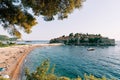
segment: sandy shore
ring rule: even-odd
[[[54,46],[63,45],[61,44],[36,44],[32,45],[21,45],[8,47],[2,48],[0,48],[0,68],[4,68],[5,70],[1,72],[0,71],[0,75],[9,75],[10,76],[10,80],[18,80],[18,78],[20,71],[21,65],[24,60],[29,53],[34,49],[38,47],[50,46]]]

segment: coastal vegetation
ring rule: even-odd
[[[15,43],[9,43],[5,44],[1,42],[0,43],[0,47],[6,47],[16,45]]]
[[[72,79],[68,77],[63,76],[59,76],[55,75],[54,71],[55,67],[54,64],[52,68],[50,68],[50,64],[49,60],[45,60],[39,67],[37,67],[35,71],[31,73],[30,72],[28,68],[25,69],[25,72],[26,80],[114,80],[116,79],[107,79],[106,77],[98,78],[92,75],[88,75],[84,74],[84,78],[82,79],[82,78],[78,76],[77,78]]]
[[[7,30],[10,35],[17,36],[19,38],[21,38],[21,30],[25,32],[26,33],[30,33],[33,26],[37,24],[36,15],[37,17],[39,16],[43,16],[45,21],[51,21],[55,19],[55,18],[53,17],[58,16],[59,21],[60,20],[64,20],[63,19],[68,17],[68,15],[74,11],[76,9],[78,9],[82,7],[82,3],[86,0],[0,0],[0,26],[1,26],[6,30]]]
[[[89,33],[84,34],[80,33],[75,33],[77,34],[70,33],[69,36],[66,36],[64,35],[60,37],[56,38],[50,40],[50,43],[63,43],[67,45],[76,45],[91,46],[114,46],[115,44],[115,40],[113,39],[109,39],[108,37],[104,37],[100,35],[102,34],[87,34]]]
[[[4,47],[8,46],[15,45],[15,41],[18,39],[16,37],[10,38],[8,36],[4,35],[0,35],[0,47]]]
[[[0,80],[10,80],[5,78],[4,78],[1,76],[0,75]]]

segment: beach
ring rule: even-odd
[[[19,80],[19,75],[21,66],[24,60],[29,53],[34,49],[38,47],[53,46],[63,45],[61,44],[57,43],[59,44],[39,44],[25,45],[20,45],[12,46],[8,47],[0,48],[0,68],[4,68],[4,71],[2,71],[1,70],[0,75],[9,75],[10,76],[10,80]]]

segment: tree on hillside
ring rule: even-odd
[[[69,35],[70,38],[74,37],[74,35],[75,34],[71,33]]]
[[[4,41],[9,40],[9,37],[5,35],[0,35],[0,41]]]
[[[73,36],[76,38],[80,37],[80,35],[81,34],[77,33]]]
[[[61,20],[68,17],[68,14],[72,13],[74,9],[80,8],[81,7],[83,2],[85,1],[81,0],[0,0],[0,26],[1,24],[3,28],[8,31],[9,34],[17,36],[19,39],[21,36],[20,30],[22,30],[27,33],[30,33],[31,32],[31,28],[35,25],[37,24],[35,16],[41,16],[39,15],[43,16],[45,21],[49,21],[54,20],[54,18],[57,14],[58,18],[59,19]],[[31,8],[32,12],[29,12]]]

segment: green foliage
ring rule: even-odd
[[[51,69],[49,68],[50,66],[49,60],[45,60],[39,67],[37,67],[36,71],[35,71],[31,73],[30,72],[28,68],[25,69],[25,72],[26,80],[116,80],[114,79],[107,79],[106,77],[98,78],[92,75],[89,75],[89,76],[85,74],[84,75],[84,79],[82,79],[82,78],[78,76],[78,78],[71,79],[71,78],[63,76],[59,77],[58,76],[54,74],[55,64]]]
[[[49,21],[54,20],[54,16],[58,15],[58,19],[62,20],[63,19],[68,17],[68,14],[72,13],[74,9],[77,9],[81,7],[83,2],[83,0],[0,0],[0,22],[5,30],[8,30],[9,34],[17,36],[19,39],[21,36],[20,30],[22,30],[27,33],[30,33],[33,26],[37,24],[35,16],[39,16],[41,15],[43,16],[45,21]],[[32,10],[33,14],[29,12],[30,8]]]
[[[59,80],[70,80],[70,78],[66,77],[60,77]]]
[[[106,77],[98,78],[92,75],[89,75],[89,76],[85,74],[84,77],[85,80],[117,80],[115,79],[107,79]]]
[[[9,38],[8,36],[4,35],[0,35],[0,41],[15,41],[19,38],[15,37]]]
[[[0,43],[0,47],[6,47],[16,45],[16,43],[8,42],[6,43],[8,44],[5,44],[1,42]]]
[[[0,42],[0,47],[7,47],[9,45],[5,44],[2,44],[4,43]]]
[[[9,37],[5,35],[0,35],[0,41],[4,41],[9,39]]]
[[[69,35],[70,38],[74,36],[73,32],[72,34],[71,32]]]
[[[77,33],[73,36],[76,38],[80,37],[80,35],[81,34]]]
[[[104,46],[114,46],[115,44],[115,40],[114,39],[110,39],[106,37],[103,37],[99,34],[90,34],[86,33],[88,34],[77,33],[75,34],[71,33],[67,36],[64,36],[56,38],[50,40],[50,43],[63,43],[67,45],[76,45],[91,46],[97,46],[95,45]]]
[[[13,38],[9,38],[10,41],[17,41],[18,38],[14,37]]]
[[[5,78],[4,78],[1,76],[0,75],[0,80],[10,80]]]
[[[67,44],[70,45],[75,44],[75,39],[71,38],[71,40],[70,38]]]
[[[48,60],[44,61],[39,67],[37,67],[36,71],[31,73],[31,75],[28,69],[25,70],[25,75],[27,76],[26,79],[27,80],[32,80],[30,79],[35,80],[44,80],[48,78],[47,75],[47,74],[49,67],[49,61]]]
[[[4,35],[0,35],[0,47],[5,47],[13,45],[15,45],[15,43],[10,42],[12,41],[16,41],[18,39],[16,38],[9,38],[8,36]]]
[[[12,46],[17,44],[13,43],[3,44],[1,41],[0,43],[0,47],[7,47]]]

